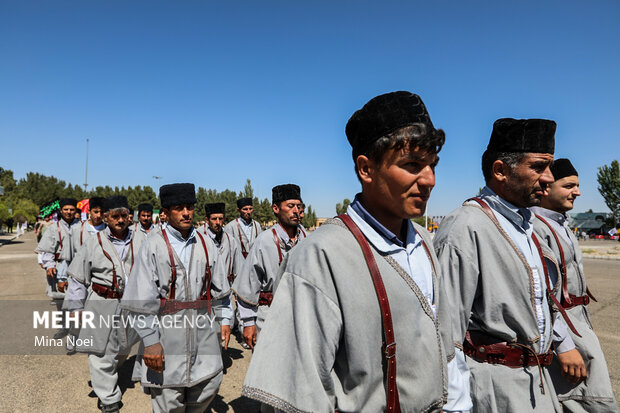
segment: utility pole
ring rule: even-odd
[[[88,184],[87,183],[88,165],[88,146],[89,140],[87,137],[86,142],[86,161],[85,172],[85,176],[84,191],[87,192],[87,188]]]

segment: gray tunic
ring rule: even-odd
[[[262,231],[261,226],[253,219],[250,225],[251,229],[249,232],[249,236],[244,230],[245,224],[243,224],[241,218],[237,218],[224,226],[224,230],[236,240],[239,244],[243,252],[249,253],[257,237]]]
[[[267,319],[256,347],[244,384],[242,394],[287,412],[333,412],[335,408],[342,412],[377,412],[385,410],[386,402],[382,361],[382,318],[375,290],[361,249],[350,231],[338,220],[331,220],[319,228],[304,243],[289,254],[271,310],[272,315]],[[449,307],[440,279],[434,274],[434,296],[436,300],[437,318],[425,297],[406,272],[390,257],[379,254],[371,244],[390,301],[397,348],[397,383],[403,412],[437,412],[447,401],[447,360],[454,358],[454,349],[451,344]],[[427,232],[416,226],[418,232],[428,245],[432,245]],[[432,259],[436,264],[436,255],[432,252]]]
[[[152,224],[148,234],[144,229],[141,224],[141,223],[137,222],[133,227],[133,242],[136,253],[138,252],[145,239],[150,235],[157,226]]]
[[[88,238],[93,237],[95,233],[105,229],[106,224],[101,224],[99,228],[93,226],[87,221],[82,221],[71,226],[71,233],[72,255],[76,256],[79,250],[85,245]],[[91,229],[92,228],[97,232],[93,233]]]
[[[218,251],[218,260],[222,261],[223,265],[218,267],[225,270],[225,276],[229,278],[229,280],[234,280],[235,277],[240,271],[244,261],[239,244],[234,237],[224,231],[222,233],[221,242],[218,244],[214,234],[206,225],[201,228],[202,233],[212,241],[213,241]]]
[[[65,297],[65,292],[58,292],[56,284],[58,282],[67,280],[67,269],[72,259],[73,255],[71,236],[71,227],[75,226],[77,220],[70,225],[63,220],[51,224],[44,234],[34,252],[43,254],[43,264],[46,270],[52,266],[56,268],[57,273],[54,279],[47,277],[48,285],[46,291],[47,295],[53,299],[61,299]]]
[[[562,401],[573,400],[580,401],[585,411],[608,412],[619,412],[611,385],[607,365],[600,344],[591,324],[589,312],[586,306],[580,305],[567,310],[569,317],[582,337],[578,337],[571,332],[571,336],[582,356],[586,365],[588,375],[586,380],[576,386],[568,382],[561,374],[561,369],[556,360],[550,367],[550,372],[558,397]],[[583,268],[582,256],[577,240],[570,229],[562,228],[572,243],[567,244],[562,234],[556,233],[563,250],[567,272],[567,284],[569,295],[582,296],[586,294],[586,280]],[[539,236],[553,251],[557,261],[560,261],[560,252],[555,238],[547,225],[536,218],[534,225],[534,230]],[[540,215],[551,224],[552,214],[546,213],[550,211],[537,208],[532,211]],[[561,291],[557,290],[557,297],[561,300]]]
[[[244,309],[240,309],[241,316],[244,321],[244,325],[252,325],[245,323],[247,310],[256,314],[256,325],[260,330],[270,308],[264,305],[258,306],[260,292],[274,292],[274,282],[280,269],[280,265],[285,259],[289,251],[304,239],[306,233],[298,230],[297,243],[293,244],[281,225],[277,224],[267,230],[259,234],[249,254],[243,264],[240,271],[233,284],[232,288]],[[278,244],[272,230],[276,230]]]
[[[453,315],[452,322],[455,345],[461,349],[466,331],[478,331],[499,341],[520,343],[528,346],[538,353],[545,353],[551,344],[548,340],[544,348],[540,348],[541,336],[537,321],[534,280],[532,270],[526,259],[503,229],[490,219],[479,205],[466,204],[454,211],[444,219],[434,239],[434,243],[444,276],[447,296],[452,298]],[[542,380],[545,390],[545,395],[540,390],[541,376],[537,367],[512,368],[497,364],[481,363],[468,357],[467,362],[470,369],[470,390],[475,412],[496,413],[531,411],[545,413],[561,410],[546,367],[542,369]]]
[[[79,339],[88,339],[92,337],[92,346],[83,347],[77,346],[76,351],[97,354],[104,354],[111,333],[114,328],[118,328],[121,336],[121,345],[124,346],[127,342],[126,328],[122,328],[123,322],[112,323],[115,315],[121,321],[120,314],[119,299],[104,298],[92,290],[92,284],[94,283],[110,287],[113,283],[113,270],[116,270],[117,282],[120,290],[123,290],[129,276],[134,260],[133,247],[130,243],[123,257],[119,256],[118,252],[105,232],[101,232],[101,245],[96,235],[89,238],[74,258],[69,268],[68,272],[73,281],[83,285],[87,290],[83,310],[91,312],[95,315],[94,328],[84,324],[79,333]],[[103,249],[108,254],[112,262],[105,256]],[[127,237],[131,240],[131,229]]]
[[[154,342],[159,341],[164,349],[165,363],[163,373],[157,373],[145,365],[140,357],[135,361],[141,365],[139,369],[141,382],[144,387],[191,387],[215,376],[223,369],[220,347],[219,323],[209,321],[215,318],[213,312],[209,314],[207,308],[182,310],[173,315],[160,315],[160,298],[167,297],[171,279],[171,264],[167,247],[161,229],[148,236],[138,254],[121,303],[121,307],[131,312],[141,330],[153,330]],[[230,287],[223,271],[217,267],[221,262],[216,260],[217,252],[213,243],[205,239],[209,259],[208,263],[198,233],[194,232],[190,239],[190,250],[189,265],[187,269],[174,249],[173,254],[177,271],[176,286],[176,299],[182,301],[195,301],[200,297],[205,269],[208,264],[213,276],[210,289],[213,300],[224,300],[230,293]],[[174,324],[176,320],[180,320],[180,324]],[[145,341],[144,346],[152,344]]]

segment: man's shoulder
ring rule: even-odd
[[[433,242],[436,246],[448,241],[463,239],[463,235],[469,237],[474,233],[484,231],[495,226],[492,221],[487,215],[481,207],[471,204],[466,204],[459,207],[446,216],[441,222]]]

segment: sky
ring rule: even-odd
[[[409,90],[422,96],[435,126],[447,132],[427,213],[432,216],[448,214],[484,185],[479,163],[496,118],[548,118],[558,122],[555,157],[569,157],[579,172],[582,193],[574,211],[608,211],[597,189],[596,169],[620,157],[620,3],[613,1],[521,1],[517,2],[463,1],[181,1],[0,1],[0,165],[22,179],[31,170],[76,184],[85,184],[86,142],[89,138],[88,187],[149,185],[156,188],[165,183],[188,182],[208,188],[241,191],[248,177],[258,197],[270,198],[273,185],[291,182],[301,185],[303,199],[323,217],[334,216],[336,204],[360,191],[344,130],[348,118],[374,96],[396,90]]]

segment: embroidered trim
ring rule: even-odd
[[[385,259],[406,283],[415,294],[424,310],[427,315],[433,320],[436,318],[433,313],[432,309],[427,300],[415,282],[406,272],[394,259],[394,258],[388,255],[384,255],[378,254]],[[434,280],[435,284],[436,282],[435,278]],[[374,251],[374,245],[373,248]]]
[[[498,230],[506,240],[513,249],[522,262],[528,274],[530,285],[530,296],[532,308],[534,312],[533,314],[536,315],[536,308],[534,286],[533,276],[532,271],[527,261],[514,242],[510,238],[501,226],[495,217],[490,216],[483,208],[477,205],[469,204],[463,204],[463,206],[469,207],[476,208],[482,211],[494,224]],[[526,338],[530,343],[534,343],[541,340],[540,334],[533,338]]]
[[[242,395],[261,402],[267,404],[283,411],[287,413],[313,413],[307,411],[301,410],[284,400],[262,390],[244,385],[242,388]]]

